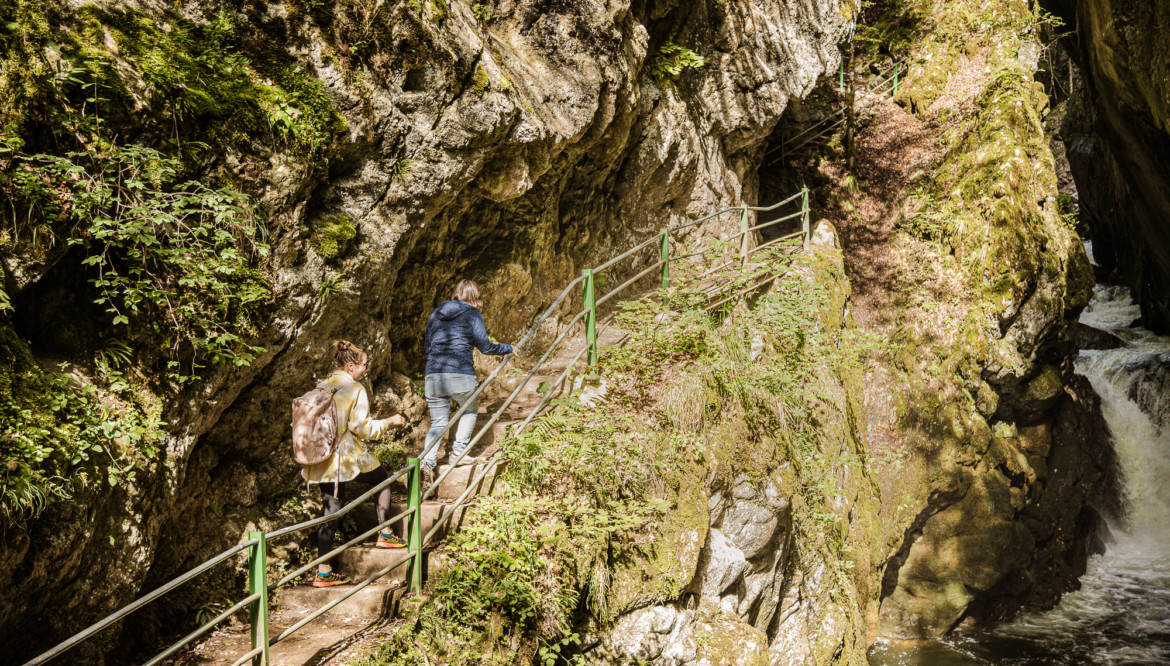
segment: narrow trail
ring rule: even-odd
[[[887,98],[871,106],[872,120],[858,135],[855,162],[856,179],[850,179],[843,160],[834,161],[821,168],[831,179],[828,189],[842,204],[820,212],[838,231],[851,288],[851,313],[859,326],[889,340],[898,328],[902,307],[921,286],[921,266],[908,263],[907,256],[914,256],[896,245],[907,241],[895,228],[910,183],[928,172],[939,155],[937,144],[939,128],[912,115]],[[908,448],[896,428],[898,408],[896,398],[902,390],[888,371],[879,369],[866,378],[864,400],[867,411],[872,417],[867,434],[880,469],[898,469]],[[898,474],[879,474],[883,481],[883,494],[898,492]]]
[[[311,666],[346,663],[374,647],[397,627],[404,606],[420,602],[404,598],[406,567],[400,567],[364,589],[270,649],[273,666]],[[508,429],[522,421],[539,406],[544,394],[538,391],[544,381],[553,384],[585,345],[583,336],[570,336],[547,361],[468,454],[480,459],[491,458],[499,449]],[[209,666],[228,666],[251,648],[250,630],[242,615],[164,663]],[[270,637],[275,637],[313,611],[354,587],[312,588],[310,574],[298,585],[283,588],[273,599],[270,612]],[[438,488],[434,497],[423,503],[423,528],[424,534],[484,468],[483,464],[459,465]],[[340,554],[335,562],[336,570],[355,579],[366,578],[401,557],[403,550],[376,549],[371,545],[360,545]],[[480,398],[478,430],[523,380],[538,358],[505,370]],[[434,575],[445,566],[442,550],[445,528],[427,548],[425,575]],[[377,524],[372,500],[358,507],[354,512],[355,534]],[[624,341],[625,331],[610,325],[598,337],[603,348],[610,348]],[[440,475],[446,468],[454,429],[450,431],[438,457]],[[403,487],[396,483],[391,513],[396,513],[406,507]],[[566,394],[572,387],[572,373],[552,392],[550,399]],[[490,491],[495,480],[494,471],[487,476],[473,494]],[[457,525],[471,502],[457,510],[451,521]],[[551,408],[546,402],[539,414]]]
[[[851,206],[823,212],[840,232],[847,270],[853,290],[853,314],[858,323],[866,327],[890,325],[891,306],[914,282],[911,269],[892,245],[900,204],[909,184],[928,170],[940,154],[937,146],[938,128],[906,112],[891,100],[884,99],[873,107],[873,120],[857,136],[856,168],[859,187],[847,185],[844,162],[834,162],[826,170],[834,180],[834,187],[844,192],[857,189],[847,200]]]
[[[406,567],[398,567],[271,648],[271,663],[275,666],[303,666],[347,663],[367,653],[398,630],[404,610],[423,601],[406,595]],[[527,383],[467,455],[486,461],[496,454],[511,430],[531,414],[543,414],[553,408],[553,401],[583,387],[582,400],[605,389],[580,384],[584,366],[574,362],[587,345],[583,335],[569,335]],[[229,666],[252,647],[249,626],[241,616],[164,663],[209,666]],[[311,613],[354,587],[312,588],[310,573],[299,585],[282,588],[270,604],[270,637],[277,636]],[[437,488],[433,498],[422,502],[422,532],[427,532],[486,466],[482,463],[457,466]],[[338,571],[357,580],[371,577],[403,555],[403,550],[378,549],[368,544],[353,547],[336,557],[334,565]],[[489,418],[523,382],[538,358],[522,358],[488,386],[480,399],[477,429],[486,427]],[[424,578],[440,572],[448,565],[443,548],[443,538],[460,524],[468,507],[474,505],[474,496],[492,491],[497,475],[493,469],[473,491],[470,501],[454,510],[451,520],[425,548]],[[603,352],[623,344],[628,336],[609,316],[598,323],[598,346]],[[359,533],[377,524],[373,502],[369,501],[355,508],[352,533]],[[725,301],[720,279],[716,275],[699,286],[715,306]],[[447,461],[454,428],[439,451],[437,477],[449,468]],[[396,494],[390,511],[395,514],[406,508],[402,485],[391,485]],[[779,277],[784,271],[764,270],[756,276]],[[764,282],[735,295],[761,287]]]
[[[839,203],[818,212],[838,229],[851,290],[851,313],[858,325],[889,341],[904,327],[913,327],[930,339],[964,318],[962,278],[956,266],[934,246],[897,231],[899,218],[917,212],[911,194],[928,182],[942,154],[942,134],[952,122],[940,119],[959,117],[979,91],[985,60],[981,53],[961,60],[941,95],[927,111],[925,120],[905,110],[890,98],[871,99],[863,112],[864,126],[856,138],[855,175],[850,177],[843,159],[822,164],[821,170],[831,181],[818,194],[820,200]],[[873,418],[868,435],[879,467],[893,468],[894,474],[883,474],[883,492],[895,492],[901,482],[897,470],[910,451],[896,427],[899,408],[896,400],[906,389],[889,371],[878,369],[865,382],[865,406]]]

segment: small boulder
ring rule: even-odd
[[[1121,347],[1123,343],[1121,339],[1113,333],[1077,322],[1071,329],[1072,338],[1078,349],[1085,350],[1109,350]]]

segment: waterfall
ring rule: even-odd
[[[1117,350],[1083,350],[1075,361],[1076,372],[1087,378],[1100,397],[1103,414],[1111,433],[1122,477],[1125,517],[1120,524],[1110,525],[1113,537],[1104,554],[1092,557],[1078,591],[1066,594],[1054,610],[1026,614],[997,628],[923,642],[907,652],[888,651],[871,656],[871,663],[913,666],[1023,665],[1044,664],[1170,664],[1170,406],[1170,395],[1153,391],[1142,382],[1157,365],[1170,366],[1170,339],[1133,326],[1141,313],[1124,287],[1098,285],[1092,303],[1081,315],[1081,323],[1111,332],[1124,342]]]
[[[1097,285],[1092,302],[1081,316],[1081,323],[1111,332],[1125,343],[1119,348],[1110,350],[1083,350],[1076,360],[1076,371],[1087,378],[1100,397],[1103,414],[1111,433],[1122,475],[1125,515],[1123,523],[1112,525],[1113,539],[1105,553],[1091,559],[1080,590],[1065,595],[1056,609],[1047,612],[1028,614],[991,632],[993,641],[1031,647],[1060,663],[1125,664],[1153,664],[1170,662],[1170,430],[1154,421],[1164,415],[1145,410],[1133,400],[1134,385],[1159,358],[1170,353],[1170,340],[1131,325],[1141,314],[1124,287]],[[992,663],[1030,663],[1016,657]]]

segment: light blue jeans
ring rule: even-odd
[[[475,375],[453,373],[437,373],[425,375],[425,393],[431,421],[424,450],[428,451],[422,463],[434,468],[439,446],[432,447],[449,421],[452,397],[460,406],[467,406],[456,427],[456,434],[450,457],[453,460],[465,451],[474,429],[477,418],[478,398],[469,401],[478,384]]]

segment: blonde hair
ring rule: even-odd
[[[333,366],[334,370],[343,369],[349,364],[359,365],[363,356],[366,354],[364,350],[350,342],[345,340],[337,340],[332,343],[336,351],[333,358]]]
[[[462,279],[457,284],[453,292],[452,299],[465,302],[478,309],[482,308],[483,304],[478,287],[472,280],[466,279]]]

